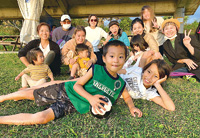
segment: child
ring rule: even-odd
[[[163,82],[169,77],[170,71],[170,66],[163,60],[159,59],[153,60],[145,66],[146,62],[146,60],[144,56],[143,59],[142,57],[140,63],[139,67],[138,64],[126,69],[125,74],[120,74],[120,75],[126,82],[126,88],[133,99],[144,99],[152,101],[159,105],[168,110],[173,111],[175,110],[175,106],[172,100],[171,99],[162,87],[161,84]]]
[[[130,45],[130,43],[127,35],[125,31],[124,33],[119,26],[119,25],[118,21],[114,20],[112,22],[111,20],[109,24],[109,28],[110,32],[107,34],[109,34],[104,43],[103,42],[104,46],[107,42],[115,40],[118,40],[125,43],[125,44],[128,48]]]
[[[77,63],[72,64],[74,65],[69,64],[70,70],[71,68],[71,73],[69,79],[70,80],[75,78],[75,76],[80,76],[80,77],[86,74],[88,68],[87,66],[89,59],[90,61],[89,54],[89,47],[87,45],[83,44],[77,44],[76,49],[76,53],[79,55],[75,57],[74,58],[76,62]]]
[[[172,69],[173,71],[178,72],[190,72],[196,75],[197,78],[200,79],[200,53],[200,43],[196,38],[196,37],[192,35],[190,36],[191,29],[187,34],[185,29],[185,34],[179,34],[178,31],[180,27],[180,22],[176,19],[168,19],[164,21],[162,25],[163,32],[166,40],[163,45],[163,52],[171,63],[173,64]]]
[[[47,77],[48,75],[52,82],[54,80],[53,75],[48,65],[44,64],[44,57],[42,51],[41,52],[40,48],[34,48],[27,53],[27,58],[30,64],[27,67],[27,68],[22,71],[15,79],[16,81],[19,80],[20,77],[22,77],[22,88],[20,89],[24,89],[28,87],[28,84],[31,87],[36,86],[42,84],[46,82]],[[30,76],[26,74],[29,73],[30,73]]]
[[[138,58],[144,53],[142,52],[148,50],[148,46],[149,47],[145,40],[144,39],[142,35],[136,35],[132,37],[131,40],[130,44],[131,48],[131,56],[126,62],[123,67],[123,69],[125,69],[129,67],[130,67],[134,60],[135,62],[137,59]]]
[[[121,69],[125,61],[127,54],[127,49],[123,42],[116,40],[109,42],[104,46],[103,53],[103,60],[105,64],[105,67],[98,65],[93,65],[85,75],[76,81],[68,81],[70,82],[60,81],[50,82],[41,86],[23,90],[11,94],[0,96],[0,102],[7,100],[17,100],[26,99],[35,100],[37,105],[52,104],[49,108],[43,111],[33,114],[27,114],[23,113],[9,116],[0,116],[0,124],[30,125],[33,124],[45,124],[50,121],[62,117],[67,114],[77,111],[82,114],[88,112],[91,105],[95,111],[97,110],[102,113],[99,107],[105,110],[101,103],[108,104],[100,99],[101,98],[108,97],[113,104],[122,94],[126,103],[127,104],[132,115],[135,117],[137,112],[139,118],[142,116],[142,112],[134,106],[132,99],[128,93],[125,87],[125,83],[122,78],[117,75],[117,71]],[[47,85],[49,87],[43,87]]]

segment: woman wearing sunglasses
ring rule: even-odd
[[[96,15],[92,14],[90,16],[89,14],[88,20],[89,26],[85,27],[86,33],[86,38],[93,46],[94,53],[95,53],[97,57],[97,61],[96,63],[100,65],[104,65],[102,58],[102,55],[98,47],[99,44],[103,36],[106,40],[107,36],[107,34],[102,28],[98,27],[97,28],[98,21],[98,17]]]

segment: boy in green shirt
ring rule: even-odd
[[[101,98],[108,97],[112,103],[115,103],[118,98],[122,95],[124,99],[130,110],[131,114],[135,117],[137,112],[139,118],[142,116],[142,112],[134,106],[132,99],[128,93],[125,87],[125,83],[122,78],[118,76],[117,72],[122,68],[124,63],[127,56],[127,49],[124,43],[116,40],[109,42],[104,46],[103,53],[103,60],[106,66],[104,67],[97,65],[92,66],[87,73],[76,81],[74,80],[66,82],[67,81],[56,81],[47,83],[33,88],[27,89],[6,95],[0,96],[0,102],[7,100],[17,100],[26,99],[35,100],[36,104],[40,106],[40,105],[51,104],[50,108],[43,111],[32,114],[23,113],[9,116],[0,116],[0,124],[30,125],[35,124],[45,124],[50,121],[64,116],[69,113],[77,111],[81,113],[85,113],[89,111],[89,106],[91,105],[96,113],[96,109],[101,113],[102,113],[99,107],[105,110],[105,109],[100,103],[108,104],[100,99]]]

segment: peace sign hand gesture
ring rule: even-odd
[[[191,40],[190,36],[189,36],[191,32],[191,28],[189,32],[188,31],[188,36],[186,31],[185,29],[185,34],[184,32],[185,36],[183,40],[184,45],[188,48],[191,44],[190,45]]]
[[[152,21],[153,27],[159,29],[160,28],[156,20],[154,18]]]

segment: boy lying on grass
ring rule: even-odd
[[[33,114],[25,113],[15,114],[17,115],[1,116],[0,119],[0,124],[30,125],[35,124],[45,124],[52,120],[54,120],[64,116],[70,113],[77,111],[82,114],[89,112],[90,104],[94,109],[96,113],[96,109],[101,113],[103,112],[98,108],[106,109],[99,103],[108,104],[100,99],[101,98],[108,97],[113,104],[122,95],[132,115],[135,117],[137,112],[138,117],[142,117],[142,112],[134,106],[132,99],[128,93],[125,87],[125,83],[121,77],[117,73],[123,66],[125,62],[127,55],[127,49],[124,43],[117,40],[109,42],[104,46],[103,53],[103,60],[105,64],[105,67],[98,65],[92,66],[87,73],[76,81],[73,80],[68,82],[64,81],[55,81],[44,84],[40,86],[36,86],[32,88],[26,89],[9,94],[0,96],[0,102],[7,100],[20,100],[25,99],[34,100],[38,106],[49,104],[51,104],[49,108],[43,111]]]

